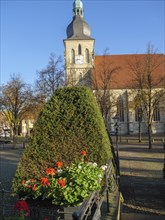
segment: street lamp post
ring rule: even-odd
[[[120,169],[119,158],[119,154],[118,139],[118,134],[119,126],[118,122],[119,120],[119,116],[116,114],[113,118],[115,123],[114,126],[115,130],[116,142],[116,152],[117,162],[117,166],[119,174],[120,176]]]

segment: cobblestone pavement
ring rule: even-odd
[[[123,195],[124,199],[123,210],[124,213],[133,213],[151,215],[155,215],[165,216],[165,179],[163,179],[164,151],[162,143],[158,144],[153,143],[153,149],[149,150],[147,144],[134,144],[128,143],[126,144],[119,144],[119,152],[121,175],[121,191]]]

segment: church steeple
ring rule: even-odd
[[[73,18],[72,22],[68,25],[67,30],[67,38],[70,39],[90,39],[90,35],[91,33],[89,25],[85,22],[83,15],[83,4],[81,0],[74,0],[73,5]]]
[[[73,4],[73,12],[74,16],[80,15],[79,16],[83,17],[83,4],[81,0],[75,0]]]
[[[67,39],[64,40],[65,50],[65,55],[66,77],[66,81],[68,85],[88,85],[90,81],[90,77],[91,69],[93,68],[94,64],[94,44],[95,40],[90,36],[91,34],[90,28],[86,21],[84,20],[83,11],[83,5],[82,0],[72,0],[73,2],[73,17],[71,22],[67,27]]]

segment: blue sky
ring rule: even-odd
[[[0,40],[1,52],[0,64],[1,68],[0,79],[0,84],[6,84],[9,79],[11,74],[20,74],[23,81],[27,83],[33,83],[37,76],[36,72],[46,67],[48,62],[50,53],[54,52],[57,56],[61,55],[63,58],[64,52],[64,48],[63,41],[66,37],[66,31],[67,25],[72,21],[72,10],[73,0],[15,0],[1,0],[1,36]],[[85,21],[91,26],[91,35],[95,40],[95,53],[99,55],[103,53],[104,49],[108,47],[110,54],[124,54],[145,53],[148,42],[151,42],[160,53],[165,53],[165,47],[164,43],[165,35],[165,0],[110,0],[83,0],[84,8],[84,15]]]

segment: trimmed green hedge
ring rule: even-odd
[[[52,167],[58,161],[63,161],[64,165],[68,165],[77,158],[79,158],[82,150],[87,150],[87,159],[92,162],[96,162],[100,165],[106,164],[107,160],[111,157],[110,144],[103,119],[93,94],[91,90],[85,87],[68,87],[66,88],[58,89],[46,105],[34,127],[33,132],[29,146],[25,149],[17,169],[13,183],[13,188],[16,192],[17,187],[23,179],[39,178],[43,175],[44,171],[47,167]]]

